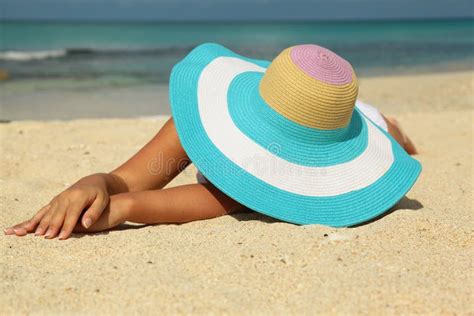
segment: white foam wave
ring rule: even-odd
[[[21,61],[41,60],[51,58],[55,58],[65,56],[68,52],[65,50],[50,50],[48,51],[8,51],[0,52],[0,60]]]

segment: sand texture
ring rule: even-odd
[[[474,257],[472,228],[473,140],[473,73],[438,74],[362,79],[360,93],[363,100],[378,106],[387,114],[397,117],[419,148],[423,172],[418,182],[408,195],[385,216],[371,223],[353,228],[337,229],[317,225],[299,226],[283,223],[255,213],[241,214],[181,225],[142,226],[126,225],[121,229],[94,235],[75,235],[66,241],[50,240],[29,236],[20,238],[2,235],[0,239],[1,257],[0,314],[122,314],[126,313],[207,314],[317,313],[332,314],[473,314],[474,280],[472,261]],[[164,121],[163,117],[156,119],[89,119],[69,121],[16,121],[0,125],[1,139],[1,201],[0,224],[1,228],[27,218],[52,197],[81,176],[100,171],[109,171],[127,158],[153,136]],[[176,185],[195,181],[192,167],[171,184]]]

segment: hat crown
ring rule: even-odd
[[[307,127],[328,130],[332,130],[345,127],[349,124],[358,93],[358,81],[350,63],[330,50],[316,45],[299,45],[285,49],[274,59],[266,71],[260,83],[259,89],[262,97],[270,107],[286,118],[294,122]]]

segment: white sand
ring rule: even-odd
[[[126,226],[121,230],[92,235],[77,235],[65,241],[49,240],[33,237],[0,237],[1,257],[0,314],[48,314],[71,313],[94,314],[131,313],[212,313],[217,314],[262,313],[403,314],[412,313],[435,314],[473,314],[474,310],[472,191],[473,175],[473,89],[472,72],[413,76],[362,79],[361,98],[377,105],[388,114],[395,114],[422,152],[418,157],[424,168],[421,178],[409,194],[386,216],[372,223],[354,228],[338,229],[320,226],[297,226],[276,221],[254,213],[225,217],[182,225]],[[158,129],[164,121],[163,119],[111,119],[58,122],[23,121],[0,125],[1,141],[1,200],[0,226],[4,227],[24,219],[79,177],[89,173],[111,170],[143,145]],[[195,181],[192,168],[175,181],[173,185]]]

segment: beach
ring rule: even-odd
[[[128,223],[115,230],[92,235],[77,234],[65,241],[49,240],[32,236],[21,237],[0,236],[1,257],[0,315],[21,314],[215,314],[411,314],[464,315],[473,314],[474,277],[472,272],[473,244],[472,224],[473,142],[473,71],[361,78],[359,98],[380,108],[386,115],[396,117],[421,151],[416,157],[423,165],[421,177],[406,197],[381,218],[357,227],[335,229],[318,225],[300,226],[284,223],[256,213],[245,213],[181,225],[139,225]],[[137,151],[156,133],[168,117],[153,116],[138,118],[88,118],[69,120],[16,120],[0,124],[1,146],[0,226],[5,227],[28,218],[55,195],[86,174],[110,171]],[[169,186],[195,182],[195,168],[191,166]],[[156,102],[167,103],[165,95]]]

